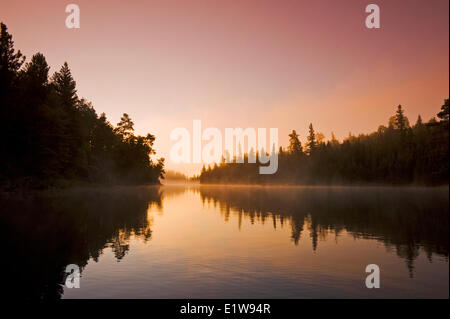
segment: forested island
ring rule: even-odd
[[[49,68],[43,53],[36,53],[27,64],[20,50],[15,51],[12,36],[8,33],[6,25],[1,23],[0,50],[0,115],[2,120],[1,133],[3,139],[0,163],[0,190],[12,190],[26,188],[37,188],[60,187],[82,184],[159,184],[164,172],[164,158],[153,161],[150,156],[156,153],[153,147],[155,136],[149,133],[145,136],[135,135],[131,118],[125,113],[115,127],[108,121],[104,113],[98,115],[90,102],[77,96],[76,84],[67,63],[50,77]]]
[[[278,154],[278,171],[272,175],[262,175],[258,174],[260,163],[248,163],[248,154],[244,154],[244,163],[228,163],[223,159],[221,163],[203,168],[201,173],[197,178],[202,183],[274,184],[321,185],[338,184],[372,184],[379,185],[383,184],[398,185],[412,184],[421,185],[448,185],[449,145],[449,99],[446,99],[437,115],[438,119],[434,118],[425,123],[419,115],[415,124],[411,126],[402,106],[398,105],[396,112],[390,119],[387,126],[381,125],[376,132],[355,136],[351,134],[341,142],[336,139],[333,133],[331,140],[325,142],[323,133],[316,133],[311,123],[304,148],[295,129],[289,136],[289,145],[287,149],[279,147]]]

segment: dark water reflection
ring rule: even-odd
[[[364,269],[357,275],[350,261],[367,265],[377,255],[390,271],[389,276],[384,282],[385,291],[373,297],[448,297],[448,254],[449,204],[448,189],[382,188],[275,188],[232,186],[165,186],[76,190],[18,198],[2,198],[0,220],[3,248],[1,270],[6,282],[6,290],[14,297],[26,298],[97,297],[288,297],[371,297],[360,283],[364,281]],[[82,267],[84,289],[64,289],[65,268],[70,263]],[[336,272],[325,276],[321,271],[331,263],[335,263]],[[392,256],[403,263],[403,270],[396,267]],[[379,243],[386,248],[383,253],[370,243]],[[424,270],[417,274],[415,267],[418,262]],[[402,295],[405,289],[410,295]]]
[[[139,237],[146,242],[152,237],[146,214],[149,204],[161,205],[160,189],[151,187],[146,188],[83,189],[52,194],[29,196],[25,199],[14,198],[2,201],[2,212],[0,216],[2,242],[4,248],[1,266],[1,272],[4,276],[8,293],[15,297],[36,298],[60,298],[64,291],[65,267],[69,264],[78,264],[82,270],[90,259],[97,261],[106,246],[111,247],[117,260],[122,260],[129,248],[128,243],[131,235]]]
[[[355,188],[305,188],[299,189],[287,188],[259,188],[235,187],[231,188],[211,187],[202,187],[199,191],[203,202],[212,201],[219,204],[226,217],[233,209],[252,220],[272,218],[276,229],[276,216],[280,217],[281,223],[284,218],[291,218],[292,238],[296,245],[299,241],[306,221],[309,221],[309,231],[312,241],[312,249],[316,251],[319,236],[339,235],[344,230],[350,232],[355,238],[374,239],[381,241],[389,248],[394,248],[399,257],[404,258],[411,277],[414,273],[414,260],[419,254],[419,250],[423,249],[431,262],[433,253],[448,257],[449,206],[448,197],[448,189],[435,190],[437,189]]]

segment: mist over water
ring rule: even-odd
[[[332,297],[355,298],[408,298],[429,297],[448,298],[448,229],[449,201],[448,188],[342,187],[275,187],[241,186],[167,185],[159,187],[133,187],[93,188],[41,193],[23,198],[2,198],[0,218],[4,248],[1,269],[6,278],[6,288],[12,295],[27,298],[322,298]],[[80,289],[65,288],[64,267],[69,264],[77,264],[82,268]],[[365,266],[376,263],[381,269],[381,289],[365,288]]]

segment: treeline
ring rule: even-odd
[[[98,116],[91,103],[77,96],[76,84],[66,62],[60,70],[49,77],[49,67],[43,54],[37,53],[32,57],[30,62],[25,63],[25,58],[20,51],[15,51],[11,35],[7,32],[7,28],[2,22],[0,41],[0,114],[2,121],[0,128],[3,139],[0,163],[0,186],[4,189],[13,189],[19,187],[44,187],[70,185],[75,182],[87,183],[156,184],[163,175],[164,159],[160,159],[155,162],[149,157],[155,153],[153,146],[155,136],[148,134],[144,136],[134,135],[133,122],[127,114],[123,114],[120,122],[115,127],[108,122],[104,113]]]
[[[170,170],[166,170],[165,173],[165,181],[168,182],[188,182],[189,180],[189,178],[184,174],[176,171]]]
[[[288,184],[312,185],[317,184],[409,184],[432,185],[448,184],[449,146],[449,100],[446,99],[437,116],[439,120],[433,118],[424,124],[420,115],[412,127],[402,108],[400,104],[395,114],[390,118],[387,126],[381,125],[376,132],[354,136],[350,134],[343,142],[339,142],[332,133],[332,139],[325,142],[323,134],[315,132],[311,123],[304,148],[295,129],[289,136],[289,145],[287,149],[279,148],[278,153],[278,171],[272,175],[260,175],[258,169],[259,163],[247,163],[248,155],[244,156],[245,163],[227,163],[223,160],[220,164],[203,168],[199,178],[201,183]]]

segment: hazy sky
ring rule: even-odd
[[[138,133],[150,132],[158,137],[155,146],[159,155],[167,158],[167,167],[193,174],[199,166],[173,165],[168,158],[169,150],[174,143],[168,138],[174,127],[185,127],[192,131],[192,120],[201,118],[203,127],[216,127],[222,130],[226,127],[279,127],[280,145],[287,146],[289,130],[296,129],[303,142],[310,122],[328,138],[332,130],[340,140],[351,132],[355,134],[374,131],[394,113],[396,104],[404,105],[408,118],[414,123],[419,112],[426,121],[436,114],[449,94],[449,0],[420,1],[406,0],[287,1],[159,0],[145,1],[55,0],[23,1],[1,0],[0,5],[0,20],[7,24],[16,46],[29,58],[38,51],[44,53],[53,73],[67,60],[77,83],[78,95],[93,102],[98,113],[105,112],[112,123],[117,124],[123,111],[131,115]],[[371,2],[381,7],[381,29],[367,29],[364,22],[366,17],[365,8]],[[81,11],[81,29],[67,29],[65,8],[68,3],[78,4]]]

